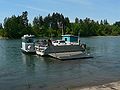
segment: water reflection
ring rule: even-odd
[[[35,60],[33,56],[34,55],[27,55],[22,53],[23,63],[32,70],[36,69],[35,68]]]

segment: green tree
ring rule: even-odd
[[[25,34],[33,34],[29,31],[31,31],[29,24],[28,26],[28,21],[27,16],[28,14],[26,10],[25,12],[23,12],[21,16],[17,16],[13,15],[14,16],[7,18],[7,16],[4,20],[4,24],[5,36],[11,38],[19,38]]]
[[[75,21],[75,23],[79,23],[79,20],[76,16]]]

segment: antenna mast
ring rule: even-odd
[[[80,29],[78,32],[78,42],[80,46]]]

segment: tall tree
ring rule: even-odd
[[[28,14],[26,10],[25,12],[23,12],[21,16],[17,16],[13,15],[12,17],[6,18],[4,20],[4,28],[6,33],[5,36],[11,38],[20,38],[22,35],[27,34],[31,34],[30,30],[29,32],[30,28],[29,30],[30,26],[28,26],[28,21],[27,16]]]
[[[27,15],[28,17],[28,12],[26,11],[24,12],[22,12],[21,19],[22,17],[22,21],[25,27],[29,26],[28,25],[28,19]]]
[[[3,29],[2,23],[0,23],[0,29]]]
[[[79,20],[76,16],[75,21],[75,23],[79,23]]]

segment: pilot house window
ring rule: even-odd
[[[67,41],[67,38],[65,38],[65,41]]]

